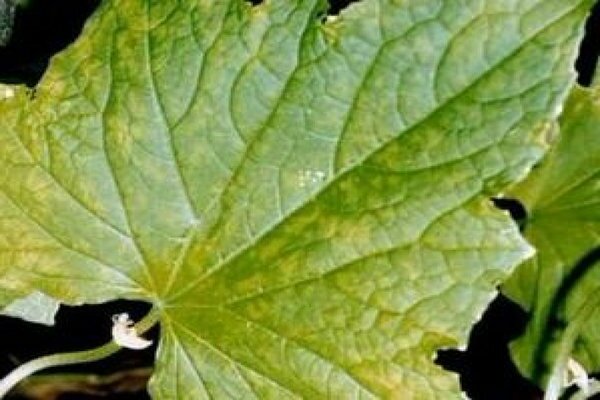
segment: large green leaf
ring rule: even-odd
[[[75,45],[56,58],[34,94],[21,89],[0,104],[0,228],[2,285],[7,301],[37,290],[67,303],[98,302],[118,297],[151,301],[161,309],[161,338],[151,390],[155,398],[460,398],[456,378],[432,363],[435,349],[464,345],[467,332],[495,293],[495,286],[532,252],[508,217],[492,207],[487,198],[523,176],[547,149],[546,138],[573,78],[571,65],[590,0],[460,1],[449,0],[365,1],[353,5],[338,18],[320,21],[326,6],[322,1],[272,0],[255,7],[240,1],[105,1]]]
[[[575,88],[567,102],[561,121],[561,134],[557,145],[538,168],[509,195],[522,199],[529,212],[524,234],[538,250],[536,257],[520,267],[504,287],[504,291],[533,313],[525,335],[513,345],[513,353],[518,364],[525,373],[539,382],[545,382],[551,370],[560,375],[567,357],[572,354],[590,370],[600,371],[600,299],[597,294],[600,287],[600,83],[596,83],[591,89]]]

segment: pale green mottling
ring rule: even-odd
[[[455,376],[432,363],[436,348],[464,345],[471,326],[495,294],[495,286],[532,252],[508,217],[492,207],[487,198],[524,176],[546,150],[540,127],[550,125],[573,78],[571,63],[590,1],[364,0],[343,11],[337,19],[322,23],[325,1],[268,0],[255,8],[241,1],[104,1],[76,43],[53,60],[33,100],[23,92],[0,102],[0,285],[21,296],[37,289],[68,303],[95,302],[121,297],[152,301],[163,306],[162,337],[150,389],[155,399],[348,398],[452,399],[462,396]]]

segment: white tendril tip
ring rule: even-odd
[[[590,379],[588,375],[583,366],[576,361],[572,358],[569,358],[567,365],[566,378],[567,382],[566,386],[575,385],[586,395],[590,393]]]
[[[134,321],[132,321],[127,313],[123,313],[119,314],[113,315],[112,320],[113,321],[112,334],[113,339],[119,346],[131,349],[138,350],[148,348],[152,343],[152,341],[143,338],[138,335],[134,326]]]

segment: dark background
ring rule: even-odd
[[[507,343],[523,331],[528,316],[520,308],[500,295],[490,306],[479,323],[473,328],[467,351],[447,350],[439,353],[437,363],[459,373],[463,388],[473,400],[542,399],[542,392],[519,375],[508,354]],[[31,87],[36,85],[46,68],[49,58],[75,40],[87,18],[99,4],[99,0],[32,0],[27,8],[17,8],[12,38],[6,47],[0,46],[0,83],[24,83]],[[110,339],[111,315],[126,310],[137,320],[149,309],[147,304],[134,302],[116,301],[101,305],[60,308],[55,327],[46,327],[7,317],[0,317],[0,375],[4,375],[20,363],[44,354],[84,349],[105,343]],[[104,361],[76,366],[71,369],[54,369],[51,374],[67,371],[109,376],[117,371],[141,371],[139,375],[116,377],[109,382],[84,386],[80,390],[93,390],[97,395],[64,392],[58,399],[148,399],[143,386],[148,370],[139,368],[152,366],[155,347],[144,351],[122,351]],[[589,85],[600,51],[600,3],[597,3],[586,27],[586,33],[576,65],[579,84]],[[497,206],[508,210],[521,223],[526,216],[526,212],[517,202],[497,201]],[[330,1],[329,14],[336,14],[352,1]],[[158,335],[158,327],[149,334],[156,339]],[[20,396],[14,396],[10,398],[27,398]]]

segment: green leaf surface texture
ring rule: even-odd
[[[55,299],[37,291],[36,291],[23,298],[14,300],[0,312],[4,315],[16,317],[29,321],[49,325],[54,325],[54,317],[60,306],[60,302]]]
[[[323,18],[328,4],[315,0],[271,0],[254,7],[241,1],[105,1],[88,23],[77,42],[55,58],[34,93],[17,87],[13,96],[0,102],[0,280],[4,304],[37,290],[68,304],[93,303],[119,298],[146,300],[161,308],[161,338],[149,391],[155,399],[277,399],[298,398],[365,399],[369,398],[448,399],[463,397],[455,376],[432,363],[438,348],[464,346],[470,327],[496,293],[495,287],[533,252],[509,217],[487,200],[524,176],[548,149],[547,138],[573,80],[572,65],[590,0],[365,0],[349,7],[336,18]]]
[[[585,366],[588,372],[600,371],[600,298],[597,293],[600,288],[600,83],[596,76],[596,83],[590,88],[577,87],[571,93],[560,121],[561,131],[557,144],[538,168],[509,194],[524,201],[529,213],[524,236],[537,248],[537,256],[518,268],[502,290],[532,313],[526,334],[513,344],[513,354],[518,365],[524,373],[541,383],[545,382],[556,363],[565,361],[564,357],[571,355]]]

